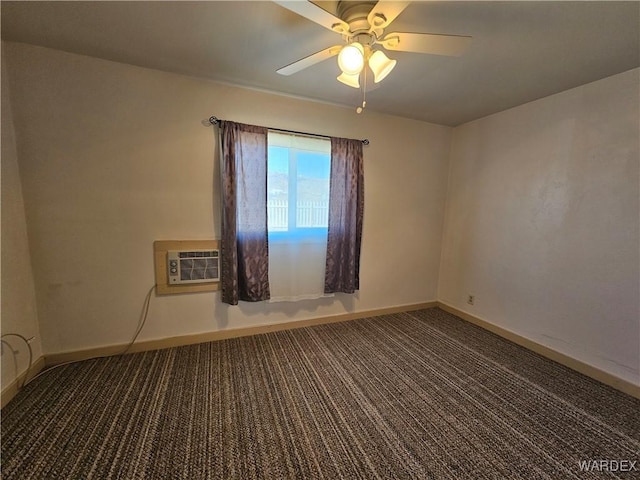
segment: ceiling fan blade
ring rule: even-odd
[[[422,33],[404,33],[394,32],[386,35],[383,40],[377,42],[388,50],[450,56],[459,56],[464,53],[471,43],[472,37],[468,36],[446,35]]]
[[[409,1],[391,1],[379,0],[370,12],[367,17],[372,32],[373,30],[381,30],[387,27],[410,3]]]
[[[291,75],[320,62],[330,58],[338,54],[343,46],[341,45],[336,45],[310,55],[277,70],[277,73],[287,76]]]
[[[349,25],[339,18],[308,1],[282,1],[274,0],[275,3],[328,29],[336,33],[345,34],[349,33]]]

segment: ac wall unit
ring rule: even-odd
[[[216,282],[220,280],[219,250],[200,250],[178,251],[173,250],[167,252],[167,263],[169,285],[190,284]]]

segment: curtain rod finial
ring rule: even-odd
[[[219,119],[216,117],[214,116],[212,116],[209,118],[209,122],[213,125],[217,125],[219,123]]]
[[[366,139],[362,140],[363,145],[369,145],[370,143],[369,139]]]

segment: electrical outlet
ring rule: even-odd
[[[474,305],[475,300],[475,296],[473,295],[468,295],[467,302],[470,305]]]

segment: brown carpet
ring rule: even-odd
[[[24,388],[2,412],[2,477],[6,479],[376,479],[541,479],[640,478],[640,435],[640,401],[558,365],[436,308],[183,347],[86,361],[52,370]]]

